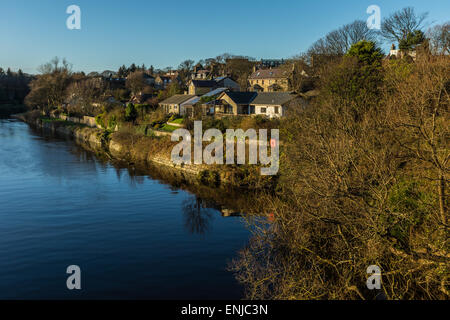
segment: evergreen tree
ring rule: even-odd
[[[123,65],[119,68],[118,72],[118,76],[119,78],[123,78],[127,76],[127,69],[125,65]]]
[[[358,61],[364,63],[368,65],[372,65],[376,64],[377,65],[381,64],[381,61],[383,57],[383,52],[382,54],[381,49],[376,46],[374,42],[368,41],[363,40],[351,46],[347,54],[348,56],[352,56],[358,58]]]
[[[416,30],[408,34],[406,38],[399,41],[399,48],[402,50],[413,50],[419,45],[425,42],[426,38],[423,32],[419,30]]]
[[[138,115],[137,111],[134,105],[135,104],[129,103],[126,108],[125,111],[125,115],[126,121],[134,122],[136,119]]]
[[[134,64],[136,63],[132,63],[128,70],[128,73],[132,73],[136,71],[137,69],[136,65]]]

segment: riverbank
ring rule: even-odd
[[[137,135],[127,131],[111,132],[98,128],[89,127],[83,124],[57,119],[44,118],[35,113],[31,113],[17,114],[12,117],[27,123],[35,128],[44,130],[53,134],[72,139],[78,144],[91,151],[115,161],[120,161],[144,171],[150,167],[166,172],[172,181],[210,187],[224,190],[237,189],[246,191],[251,190],[267,190],[274,179],[273,177],[263,177],[258,174],[260,168],[247,166],[207,165],[184,164],[179,166],[171,161],[171,150],[176,144],[167,136],[150,137],[142,135]],[[223,193],[217,192],[218,197]]]
[[[238,257],[238,251],[246,245],[251,234],[247,227],[245,218],[230,215],[228,206],[220,206],[204,197],[207,188],[197,185],[199,193],[192,192],[179,185],[161,178],[164,170],[142,172],[136,167],[108,160],[107,156],[98,156],[75,142],[13,119],[1,119],[0,124],[0,177],[0,197],[2,201],[2,214],[0,251],[9,259],[0,259],[0,299],[113,299],[242,299],[241,287],[227,267],[228,262]],[[61,279],[69,265],[79,265],[82,273],[82,290],[78,292],[70,291]],[[222,194],[223,198],[234,201],[232,194]],[[111,282],[111,274],[120,275]],[[34,286],[25,285],[32,282]]]

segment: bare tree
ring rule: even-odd
[[[376,42],[376,32],[368,28],[365,21],[357,20],[329,33],[324,37],[315,42],[311,47],[308,52],[311,56],[312,54],[329,55],[343,55],[348,51],[353,44],[363,40],[372,41]]]
[[[381,33],[382,37],[388,41],[400,42],[401,40],[406,39],[407,35],[412,32],[416,30],[420,30],[423,28],[423,24],[427,17],[429,13],[416,14],[414,8],[410,7],[406,7],[399,11],[395,12],[383,21],[381,27]]]
[[[195,62],[192,60],[185,60],[179,65],[179,69],[183,70],[187,72],[189,72],[193,69]]]
[[[450,22],[447,22],[441,25],[437,25],[432,28],[427,32],[427,36],[430,40],[431,49],[434,54],[450,54]]]
[[[61,60],[56,57],[49,62],[39,67],[40,75],[30,83],[31,90],[26,99],[26,104],[30,106],[37,106],[47,112],[52,108],[59,106],[63,103],[66,95],[66,90],[71,81],[72,73],[70,64],[65,59]]]
[[[42,74],[63,73],[65,73],[70,74],[72,70],[72,67],[70,63],[64,58],[62,60],[58,57],[54,57],[51,61],[42,65],[38,67],[38,71]]]
[[[142,92],[147,85],[144,78],[144,72],[140,71],[138,71],[131,73],[127,78],[126,83],[126,87],[132,91],[134,95],[135,94]]]
[[[280,191],[276,197],[264,196],[258,197],[266,211],[273,217],[269,227],[255,228],[253,237],[232,266],[239,281],[245,286],[247,299],[373,299],[380,294],[388,299],[449,299],[448,212],[449,134],[448,92],[449,72],[448,56],[420,55],[414,63],[403,60],[391,60],[378,73],[385,75],[382,85],[358,77],[358,66],[348,59],[343,59],[344,63],[330,66],[322,81],[329,84],[321,88],[320,95],[311,101],[310,107],[292,108],[280,126],[284,136],[278,187]],[[383,284],[379,292],[366,289],[367,267],[373,263],[382,269]],[[367,95],[374,84],[381,91],[375,95]],[[355,98],[347,99],[347,93],[353,91]],[[371,106],[358,109],[357,104]]]

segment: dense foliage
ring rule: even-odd
[[[449,116],[450,62],[448,56],[423,55],[414,62],[391,60],[380,70],[378,58],[367,64],[363,58],[356,62],[344,56],[340,63],[332,64],[322,81],[321,93],[311,108],[294,110],[282,123],[284,143],[277,197],[261,198],[261,204],[274,218],[269,228],[258,229],[248,247],[241,252],[241,258],[235,261],[233,269],[247,290],[247,297],[253,299],[371,299],[375,298],[402,299],[448,299],[450,269],[447,183],[449,170]],[[373,264],[382,269],[382,290],[370,291],[366,286],[367,268]],[[360,44],[349,51],[354,52],[359,47],[364,47],[368,44]]]

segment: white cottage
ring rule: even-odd
[[[293,105],[303,104],[303,100],[299,95],[286,92],[261,92],[256,95],[254,100],[250,104],[251,114],[258,115],[264,115],[270,118],[273,118],[285,116],[288,108]]]

